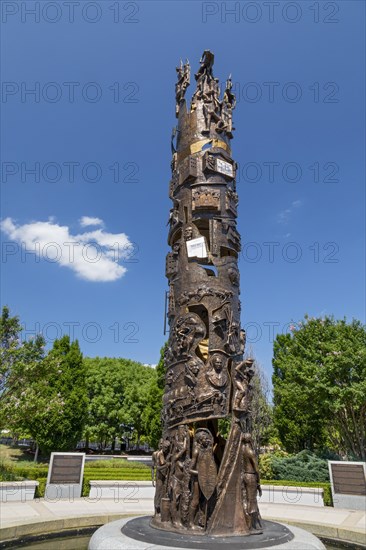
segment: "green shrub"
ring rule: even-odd
[[[2,459],[1,461],[0,459],[0,481],[19,481],[23,479],[23,477],[18,473],[14,467],[14,463],[6,459]]]
[[[274,452],[276,453],[268,453],[259,457],[259,467],[262,479],[275,479],[279,480],[284,479],[293,481],[312,482],[329,482],[329,476],[327,460],[319,457],[307,450],[304,450],[295,455],[287,455],[284,453]]]
[[[318,457],[309,451],[304,450],[294,456],[284,457],[280,457],[274,456],[272,463],[273,475],[274,479],[286,479],[295,481],[314,482],[329,482],[329,474],[327,461]]]
[[[48,478],[40,478],[35,481],[38,481],[39,483],[38,487],[36,489],[35,498],[43,498],[45,494],[45,490],[47,479]]]
[[[281,458],[290,456],[284,451],[279,450],[269,453],[261,454],[258,460],[261,479],[266,479],[270,480],[275,478],[272,465],[272,462],[275,457]]]

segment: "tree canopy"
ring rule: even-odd
[[[297,328],[293,327],[292,334],[277,335],[274,345],[273,374],[275,424],[285,448],[290,452],[297,452],[306,448],[311,450],[329,447],[338,452],[354,459],[366,460],[366,329],[357,319],[348,324],[345,320],[336,320],[332,317],[318,318],[310,318],[306,316]]]
[[[0,325],[1,343],[1,371],[2,379],[0,401],[0,423],[15,433],[22,431],[29,434],[37,443],[43,452],[71,450],[80,437],[86,419],[87,401],[85,374],[81,352],[77,341],[71,343],[67,335],[55,341],[52,349],[46,354],[44,341],[41,335],[27,341],[21,341],[20,334],[22,329],[18,317],[10,317],[8,308],[3,308]]]
[[[155,369],[127,359],[117,358],[97,358],[84,358],[89,402],[88,417],[85,434],[89,438],[96,440],[102,449],[109,442],[130,432],[137,443],[143,435],[150,443],[150,427],[145,419],[151,400],[155,399],[151,392],[156,386],[157,373]]]

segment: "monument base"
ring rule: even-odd
[[[175,550],[180,547],[189,550],[201,549],[220,550],[250,550],[271,548],[271,550],[325,550],[323,543],[313,535],[302,529],[278,523],[263,520],[263,533],[245,536],[229,537],[214,537],[205,535],[174,533],[153,528],[150,524],[151,517],[145,516],[128,519],[122,519],[104,525],[95,532],[89,543],[88,550]]]
[[[222,534],[209,537],[208,536],[204,529],[197,525],[194,525],[193,529],[187,530],[187,528],[182,525],[173,525],[170,519],[166,521],[161,521],[160,516],[158,519],[155,516],[150,519],[150,526],[155,529],[166,531],[170,533],[178,533],[184,535],[191,535],[209,538],[211,540],[216,540],[216,538],[228,537],[229,536],[233,541],[244,537],[251,536],[255,536],[259,535],[263,533],[263,529],[254,529],[246,533],[233,536],[226,532]]]

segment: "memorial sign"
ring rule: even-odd
[[[334,507],[366,510],[366,464],[363,462],[328,461]]]
[[[50,499],[65,498],[77,498],[81,497],[83,476],[85,457],[85,453],[67,453],[53,452],[51,457],[47,480],[46,491],[46,497]]]

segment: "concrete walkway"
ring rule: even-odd
[[[131,497],[115,499],[98,499],[82,498],[71,501],[65,500],[60,500],[53,502],[43,499],[37,499],[25,502],[14,502],[0,503],[0,540],[3,541],[57,531],[78,529],[93,526],[98,527],[108,522],[130,515],[151,515],[153,511],[153,499],[135,498]],[[263,518],[276,520],[288,524],[298,526],[318,536],[336,540],[341,540],[366,546],[366,513],[362,511],[356,511],[324,507],[324,508],[286,504],[260,504],[260,510]]]

